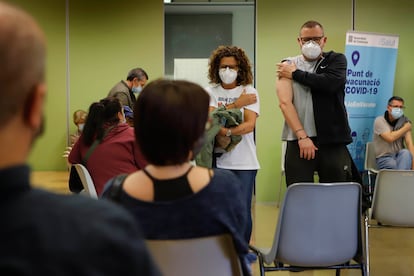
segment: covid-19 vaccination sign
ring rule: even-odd
[[[384,114],[387,104],[388,99],[393,95],[394,80],[396,64],[399,37],[396,35],[379,34],[350,31],[346,33],[346,49],[345,53],[348,65],[346,75],[347,79],[345,89],[345,103],[349,118],[353,141],[348,147],[352,157],[357,166],[360,171],[364,170],[365,146],[367,142],[372,140],[373,124],[375,117]]]

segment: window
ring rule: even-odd
[[[246,2],[242,2],[238,1],[233,3],[207,2],[193,2],[189,3],[172,1],[172,3],[165,5],[165,76],[173,79],[174,73],[174,59],[208,59],[212,51],[220,45],[234,45],[243,48],[246,52],[254,69],[255,59],[255,5],[254,0]]]

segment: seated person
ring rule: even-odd
[[[76,143],[80,136],[83,130],[87,115],[87,112],[83,110],[76,110],[73,114],[73,121],[77,128],[76,132],[70,135],[70,145],[66,147],[66,149],[63,153],[62,157],[66,158],[68,168],[70,169],[71,165],[67,160],[71,150],[72,150],[73,145]]]
[[[414,148],[411,131],[412,125],[408,118],[403,115],[404,101],[401,97],[394,96],[389,99],[387,109],[384,115],[376,118],[374,122],[374,135],[373,139],[376,155],[376,161],[378,169],[390,169],[407,170],[414,169],[413,157],[414,153]]]
[[[87,112],[83,110],[76,110],[73,114],[73,122],[76,126],[77,128],[76,132],[70,135],[70,145],[72,148],[75,143],[76,143],[80,136],[83,130],[85,123],[87,115]]]
[[[44,131],[44,118],[48,93],[46,87],[47,57],[45,34],[31,15],[14,5],[0,1],[0,58],[2,65],[0,72],[0,102],[4,108],[0,108],[0,183],[1,226],[0,231],[0,275],[16,276],[41,275],[75,275],[80,276],[93,275],[98,276],[138,275],[155,276],[160,275],[151,258],[136,220],[124,209],[109,203],[79,196],[62,195],[35,188],[31,180],[31,167],[27,159],[37,139]],[[52,88],[51,95],[57,91]]]
[[[227,233],[231,234],[245,270],[248,270],[243,260],[248,252],[248,245],[243,236],[247,222],[247,206],[242,197],[240,180],[230,171],[221,169],[210,169],[203,167],[194,167],[190,162],[201,148],[209,110],[209,96],[203,88],[196,84],[187,81],[157,80],[147,85],[140,94],[134,108],[134,118],[136,139],[148,164],[144,169],[133,173],[126,177],[120,190],[116,190],[117,185],[113,186],[114,180],[110,181],[106,186],[103,196],[114,199],[110,194],[118,194],[116,201],[132,212],[141,225],[146,239],[180,239],[202,237]]]
[[[133,108],[136,100],[143,88],[146,84],[148,80],[148,75],[143,68],[134,68],[129,71],[126,80],[122,80],[112,87],[108,94],[108,97],[116,97],[120,100],[121,104]]]
[[[146,162],[142,156],[135,140],[133,128],[126,124],[122,106],[118,98],[112,97],[108,97],[94,103],[90,106],[84,129],[78,141],[73,147],[69,155],[68,160],[71,164],[80,163],[86,166],[91,176],[95,186],[97,194],[101,194],[105,183],[114,176],[124,173],[130,173],[139,170],[145,166]]]

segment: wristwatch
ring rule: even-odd
[[[228,128],[226,134],[227,137],[230,137],[232,134],[232,132],[230,128]]]

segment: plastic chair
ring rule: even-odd
[[[239,276],[243,275],[240,261],[235,249],[232,239],[228,234],[215,236],[189,239],[167,240],[146,240],[147,245],[152,255],[155,262],[164,276],[191,276],[195,275],[200,276],[230,276],[232,275]]]
[[[378,172],[376,161],[376,156],[374,144],[373,142],[367,142],[366,145],[365,153],[364,168],[368,175],[368,193],[371,200],[372,202],[372,196],[374,188],[373,189],[374,186],[372,182],[372,177],[370,176],[375,176],[379,173]]]
[[[361,216],[361,184],[352,182],[344,183],[299,183],[288,186],[279,214],[279,218],[272,246],[269,250],[261,249],[251,246],[251,248],[258,256],[260,268],[260,276],[269,271],[293,271],[327,269],[336,269],[336,275],[340,275],[340,269],[360,269],[363,275],[369,275],[365,261],[366,249],[362,240],[364,229]]]
[[[374,219],[382,225],[398,226],[405,227],[414,227],[414,203],[413,199],[414,191],[414,170],[380,170],[377,175],[372,205],[371,219]]]
[[[403,227],[414,227],[414,214],[412,211],[414,208],[414,203],[411,196],[414,194],[414,170],[380,170],[377,175],[376,180],[373,197],[370,215],[370,220],[376,220],[377,224],[376,227],[386,226]],[[368,233],[370,227],[375,226],[365,222],[366,233]],[[367,259],[368,270],[369,269],[370,257],[368,252]]]
[[[75,167],[78,174],[80,178],[83,185],[84,190],[87,195],[92,198],[96,199],[98,198],[96,190],[92,179],[86,167],[81,164],[73,164],[74,168]]]

